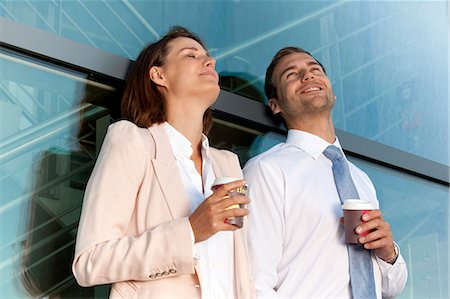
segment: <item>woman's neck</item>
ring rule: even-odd
[[[172,126],[190,141],[192,145],[191,144],[193,152],[190,158],[194,163],[196,169],[198,173],[202,176],[202,152],[201,154],[202,142],[203,118],[199,121],[195,119],[189,118],[185,116],[183,117],[168,117],[167,122]]]
[[[195,155],[200,153],[202,137],[203,127],[203,116],[199,121],[198,117],[191,117],[185,115],[181,116],[168,116],[166,121],[184,136],[192,143],[192,147]]]

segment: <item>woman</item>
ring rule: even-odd
[[[229,152],[210,148],[205,134],[209,130],[212,120],[209,108],[217,98],[220,89],[214,59],[210,57],[199,38],[182,27],[174,27],[168,34],[142,51],[129,73],[121,105],[122,115],[130,121],[122,120],[110,126],[86,190],[78,233],[73,271],[78,283],[83,286],[113,283],[110,298],[177,298],[181,297],[198,298],[222,297],[227,298],[243,298],[254,297],[254,290],[248,268],[245,231],[225,222],[228,217],[248,215],[248,210],[241,208],[225,210],[232,204],[248,204],[248,198],[243,196],[224,198],[229,191],[245,184],[243,180],[226,184],[212,193],[211,186],[216,177],[243,177],[237,156]]]

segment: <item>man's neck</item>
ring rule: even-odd
[[[325,140],[331,144],[336,140],[335,130],[334,125],[330,117],[328,118],[302,118],[302,120],[298,120],[294,122],[288,122],[287,125],[289,129],[294,129],[304,131],[315,135]]]

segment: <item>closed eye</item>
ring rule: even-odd
[[[296,72],[290,72],[286,74],[286,79],[287,79],[292,76],[296,74]]]

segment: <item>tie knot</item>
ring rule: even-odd
[[[324,155],[333,162],[343,157],[343,155],[340,149],[337,147],[333,145],[331,145],[327,147],[323,152]]]

